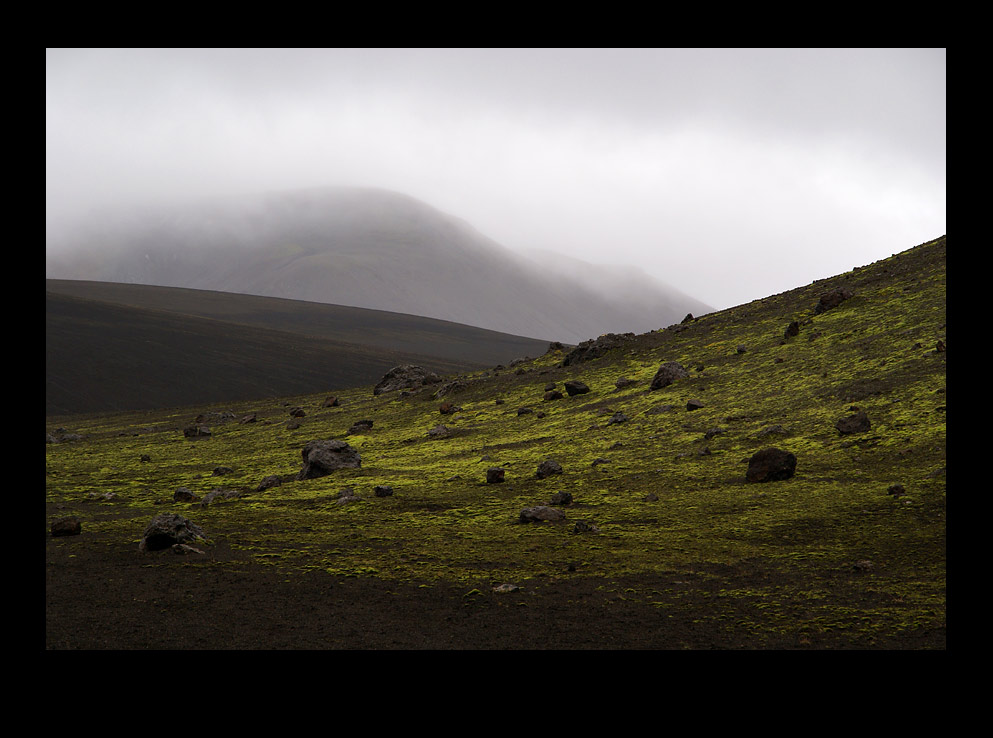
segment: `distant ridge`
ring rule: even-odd
[[[324,188],[197,202],[141,212],[106,213],[51,241],[47,269],[48,278],[160,285],[275,297],[380,310],[446,320],[514,335],[576,343],[609,332],[645,332],[678,322],[688,313],[699,315],[712,311],[710,307],[670,287],[645,279],[611,285],[611,295],[596,287],[598,268],[585,264],[589,279],[577,279],[575,259],[536,265],[491,240],[461,220],[405,195],[376,189]]]
[[[297,301],[185,289],[122,284],[47,280],[46,287],[46,415],[153,409],[339,390],[378,381],[386,371],[399,364],[416,363],[441,374],[454,374],[544,353],[549,343],[425,318]]]

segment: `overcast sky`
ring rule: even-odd
[[[49,49],[46,53],[47,226],[51,230],[67,216],[109,204],[333,185],[369,186],[401,191],[464,220],[508,248],[553,250],[596,263],[632,264],[716,308],[738,305],[875,261],[946,233],[946,50],[563,49]]]

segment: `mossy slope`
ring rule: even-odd
[[[371,386],[340,392],[341,406],[323,408],[324,393],[268,403],[49,419],[49,433],[59,424],[84,440],[47,444],[46,489],[49,516],[80,514],[86,535],[108,545],[135,545],[152,514],[179,511],[250,561],[284,569],[421,582],[461,582],[469,592],[509,581],[526,587],[567,577],[588,577],[678,617],[682,601],[709,604],[711,627],[744,630],[772,642],[786,634],[807,639],[839,630],[866,644],[945,627],[945,237],[873,264],[797,289],[640,336],[597,360],[562,368],[562,349],[516,366],[464,375],[465,387],[443,399],[461,407],[456,415],[441,415],[435,386],[410,395],[373,395]],[[362,467],[255,492],[263,477],[299,471],[301,447],[314,438],[344,438],[362,454]],[[756,485],[744,480],[749,456],[768,445],[794,452],[798,460],[795,477]],[[257,413],[256,423],[215,422],[209,439],[189,442],[180,431],[200,412]],[[519,524],[521,508],[546,504],[557,491],[573,495],[562,523]],[[242,490],[242,497],[205,506],[172,502],[173,491],[183,485],[201,496],[218,487]],[[656,369],[665,361],[680,361],[691,376],[655,392],[648,389]],[[588,394],[543,401],[545,384],[579,378],[592,389]],[[867,432],[843,437],[834,426],[858,406],[872,421]],[[816,315],[818,296],[843,285],[853,294],[837,307]],[[564,473],[538,480],[535,470],[545,458],[559,461]],[[506,468],[506,482],[487,485],[484,472],[493,465]],[[298,429],[288,427],[290,406],[306,409]],[[374,420],[371,431],[345,436],[358,419]],[[442,422],[452,431],[447,438],[431,438],[427,431]],[[351,487],[360,500],[339,504],[341,488]],[[795,319],[800,334],[786,340],[783,330]],[[376,485],[391,485],[393,496],[375,497]],[[92,496],[109,492],[118,497],[95,505]],[[614,385],[621,375],[637,381],[621,390]],[[219,478],[211,473],[222,464],[233,471]],[[685,409],[691,398],[703,402],[700,410]],[[617,411],[629,419],[610,423]]]

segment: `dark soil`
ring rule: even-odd
[[[759,562],[732,568],[610,581],[565,569],[562,577],[522,582],[517,592],[497,593],[488,585],[398,583],[371,578],[339,578],[320,572],[298,572],[255,563],[220,540],[204,548],[204,555],[140,551],[135,543],[124,545],[85,531],[79,536],[46,537],[46,649],[246,649],[394,649],[563,649],[945,649],[945,629],[882,637],[844,631],[811,633],[804,628],[802,611],[786,629],[755,629],[757,613],[742,602],[728,602],[716,594],[732,580],[738,588],[753,582],[768,586],[770,573]],[[866,591],[855,582],[849,587],[837,582],[836,590],[856,608],[865,603]]]

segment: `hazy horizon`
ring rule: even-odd
[[[48,236],[73,217],[96,208],[328,186],[366,187],[402,192],[466,223],[513,252],[552,251],[590,262],[634,267],[720,310],[875,261],[945,233],[946,50],[942,49],[50,49],[46,50],[46,229]]]

